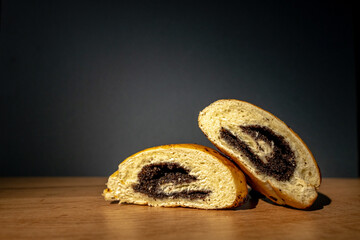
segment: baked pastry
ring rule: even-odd
[[[293,207],[302,209],[310,207],[317,197],[317,191],[321,182],[321,177],[319,168],[312,154],[308,148],[298,135],[294,132],[282,121],[270,113],[256,106],[246,102],[232,99],[217,100],[200,112],[198,119],[199,126],[204,133],[208,138],[219,150],[233,159],[236,163],[243,171],[247,177],[248,182],[251,187],[264,195],[274,202],[281,205],[288,205]]]
[[[230,161],[215,150],[200,145],[192,144],[176,144],[155,147],[146,149],[131,156],[124,160],[119,166],[118,170],[110,176],[103,194],[104,198],[111,201],[117,200],[121,203],[128,203],[154,206],[173,207],[186,207],[206,209],[213,209],[232,208],[241,204],[245,199],[248,191],[245,177],[241,171]]]

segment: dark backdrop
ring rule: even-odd
[[[58,175],[110,175],[124,158],[144,148],[163,144],[192,142],[212,146],[197,126],[197,113],[213,101],[223,98],[234,98],[251,102],[275,114],[289,125],[302,137],[314,154],[325,177],[357,177],[356,93],[352,6],[341,1],[241,1],[237,3],[166,1],[145,1],[141,3],[130,1],[29,1],[3,0],[1,4],[0,62],[1,94],[1,171],[1,176]]]

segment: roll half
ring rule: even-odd
[[[126,203],[155,206],[170,207],[186,207],[206,209],[216,209],[231,208],[239,206],[245,199],[247,194],[247,187],[245,177],[241,171],[230,161],[215,150],[200,145],[192,144],[175,144],[155,147],[146,149],[131,156],[124,160],[119,166],[118,170],[110,176],[106,188],[103,193],[104,199],[112,201],[117,200],[121,203]]]
[[[256,106],[246,102],[232,99],[217,100],[200,112],[198,119],[199,126],[204,133],[213,144],[222,152],[234,160],[243,171],[247,177],[248,182],[251,187],[263,194],[275,203],[282,205],[288,205],[297,208],[306,208],[310,207],[317,197],[317,191],[321,182],[321,177],[319,168],[312,154],[306,145],[297,134],[293,131],[282,121],[270,113]]]

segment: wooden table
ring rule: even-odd
[[[101,193],[105,186],[106,178],[87,178],[81,177],[45,178],[37,178],[0,178],[0,239],[52,239],[56,238],[87,239],[177,239],[251,239],[255,238],[278,239],[360,239],[360,179],[324,179],[320,191],[320,195],[313,208],[309,211],[298,210],[274,205],[253,196],[245,205],[233,210],[202,210],[183,208],[161,208],[131,205],[121,205],[103,201]]]

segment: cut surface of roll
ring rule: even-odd
[[[243,171],[247,177],[248,182],[251,187],[263,194],[275,203],[282,205],[288,205],[297,208],[306,208],[310,207],[317,197],[317,191],[321,182],[321,177],[319,168],[312,154],[308,148],[298,135],[294,132],[282,121],[270,113],[252,104],[243,101],[232,99],[223,99],[213,103],[200,112],[198,119],[199,126],[204,133],[213,144],[222,152],[234,160]]]
[[[155,206],[172,207],[187,207],[205,209],[216,209],[231,208],[239,206],[245,199],[248,191],[245,177],[241,171],[230,161],[215,150],[207,147],[195,144],[175,144],[155,147],[146,149],[131,156],[124,160],[119,166],[118,170],[111,175],[107,183],[107,188],[103,193],[105,200],[113,201],[117,200],[121,203],[126,203]]]

